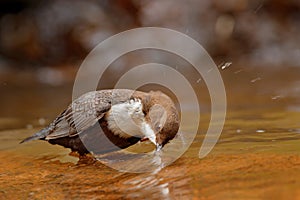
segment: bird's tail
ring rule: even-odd
[[[51,129],[49,127],[45,127],[47,128],[44,128],[38,132],[31,136],[21,141],[20,144],[23,143],[28,142],[34,140],[43,139],[49,134]]]

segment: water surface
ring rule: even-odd
[[[299,69],[289,68],[281,71],[268,70],[262,71],[243,71],[236,73],[239,69],[234,70],[229,69],[222,72],[226,88],[228,103],[227,119],[220,139],[211,153],[203,159],[199,159],[198,155],[205,131],[209,123],[209,100],[203,100],[200,127],[199,131],[193,143],[186,153],[176,161],[163,169],[148,173],[131,173],[121,172],[110,168],[100,162],[88,157],[80,159],[75,156],[69,155],[69,150],[56,145],[51,145],[41,140],[20,145],[21,140],[37,131],[52,120],[71,100],[72,82],[57,86],[36,83],[29,78],[25,79],[26,85],[19,80],[15,82],[7,76],[0,88],[2,93],[1,98],[0,135],[0,199],[132,199],[137,198],[160,199],[300,199],[300,132]],[[137,144],[136,150],[144,150],[143,144]],[[143,165],[138,161],[135,165]]]

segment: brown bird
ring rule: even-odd
[[[167,143],[175,137],[179,128],[179,115],[174,103],[167,95],[159,91],[152,91],[148,93],[124,89],[115,89],[111,90],[104,90],[89,92],[76,99],[49,125],[32,136],[25,139],[20,143],[22,143],[34,140],[45,140],[52,144],[57,144],[69,148],[73,151],[77,151],[81,155],[91,152],[95,154],[99,154],[126,148],[140,141],[149,140],[156,145],[156,150],[160,150]]]

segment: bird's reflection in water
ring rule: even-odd
[[[126,196],[130,198],[141,197],[146,197],[154,199],[174,199],[176,196],[176,199],[189,199],[192,194],[191,188],[189,186],[190,178],[182,177],[180,178],[176,177],[163,177],[158,174],[154,174],[144,173],[123,182],[123,184],[128,192]]]
[[[187,147],[187,143],[182,136],[181,132],[179,135],[181,137],[176,137],[174,140],[159,151],[150,148],[149,152],[143,153],[139,153],[133,152],[139,150],[139,146],[132,151],[124,150],[117,151],[111,152],[104,154],[94,155],[96,159],[100,161],[110,167],[117,170],[124,172],[139,173],[150,172],[153,174],[155,174],[162,170],[165,167],[169,165],[177,159],[184,151]],[[144,148],[144,144],[140,144]]]

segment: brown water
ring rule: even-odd
[[[30,135],[51,121],[71,100],[72,82],[63,83],[59,86],[50,86],[46,84],[38,84],[31,78],[32,74],[14,75],[7,75],[2,77],[1,89],[0,148],[0,199],[132,199],[137,198],[146,199],[300,199],[300,81],[300,69],[288,68],[280,71],[251,69],[253,70],[230,68],[222,72],[227,92],[228,104],[227,119],[220,140],[209,155],[203,159],[198,158],[199,149],[210,118],[208,101],[204,98],[200,100],[204,106],[204,111],[201,115],[200,132],[187,152],[175,162],[161,170],[151,173],[125,173],[110,168],[88,157],[79,160],[78,157],[69,155],[70,150],[41,141],[37,141],[20,145],[19,141]],[[137,149],[144,147],[140,144]]]

